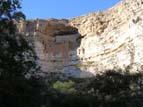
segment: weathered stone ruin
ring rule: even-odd
[[[50,73],[62,73],[68,76],[81,77],[86,77],[93,76],[99,73],[109,69],[124,69],[130,65],[130,71],[133,72],[141,71],[143,63],[143,0],[124,0],[119,3],[113,7],[105,11],[92,13],[67,20],[68,19],[52,19],[44,20],[40,19],[25,21],[27,22],[22,22],[18,24],[18,31],[24,34],[33,38],[34,42],[35,50],[39,59],[38,63],[41,65],[41,69],[43,74]]]

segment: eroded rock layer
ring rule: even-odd
[[[18,28],[19,32],[22,32],[31,37],[34,38],[35,50],[39,58],[38,62],[41,67],[42,73],[62,73],[68,76],[81,77],[87,77],[95,75],[100,72],[105,71],[109,69],[115,69],[119,68],[124,69],[128,66],[130,66],[132,72],[140,71],[142,67],[143,63],[143,0],[124,0],[119,3],[113,7],[105,11],[101,12],[90,13],[90,14],[74,18],[68,20],[64,19],[52,19],[44,20],[40,19],[32,20],[26,22],[22,22],[18,24]]]

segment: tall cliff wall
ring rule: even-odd
[[[142,69],[143,61],[143,4],[143,0],[124,0],[119,3],[113,7],[105,11],[101,12],[90,13],[90,14],[74,18],[68,20],[64,19],[52,19],[44,20],[40,19],[32,20],[26,22],[22,22],[18,24],[18,28],[19,32],[22,32],[34,38],[35,50],[39,58],[38,62],[41,67],[42,73],[62,73],[68,76],[81,77],[87,77],[95,75],[100,72],[110,69],[114,69],[119,68],[123,69],[130,65],[131,69],[131,72],[135,72]]]

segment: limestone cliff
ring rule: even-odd
[[[52,19],[44,20],[40,19],[32,20],[26,22],[22,22],[18,24],[18,28],[19,32],[22,32],[34,38],[35,50],[39,58],[38,62],[41,66],[42,73],[50,73],[52,72],[57,73],[61,73],[72,76],[77,77],[86,77],[95,75],[100,72],[110,69],[114,69],[119,68],[123,69],[128,66],[132,67],[131,72],[136,71],[141,69],[143,64],[143,4],[143,0],[124,0],[119,3],[113,7],[105,11],[92,13],[67,20],[68,19]]]

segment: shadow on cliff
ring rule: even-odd
[[[141,73],[131,74],[119,71],[110,70],[108,71],[107,71],[101,75],[97,75],[96,77],[92,78],[81,79],[73,78],[66,80],[61,80],[53,81],[49,84],[48,89],[49,89],[44,96],[45,107],[143,107],[143,73]]]

